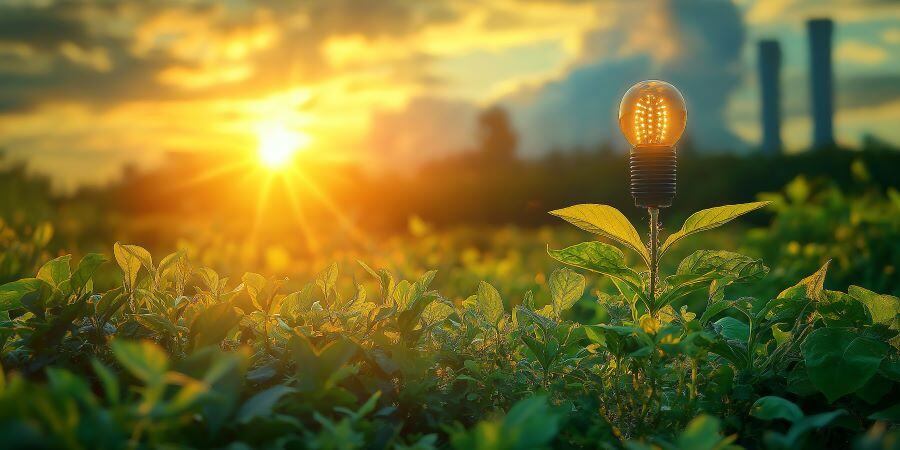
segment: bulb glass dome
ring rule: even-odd
[[[621,102],[619,110],[619,123],[621,131],[630,144],[635,147],[672,147],[679,140],[685,129],[687,114],[684,98],[680,92],[672,85],[666,82],[657,80],[647,80],[634,85],[626,92]]]

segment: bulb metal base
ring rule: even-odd
[[[676,188],[676,173],[677,163],[675,147],[669,146],[639,146],[633,148],[630,155],[630,190],[636,206],[646,208],[661,208],[670,206],[675,196]]]

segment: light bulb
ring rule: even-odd
[[[647,80],[634,85],[624,95],[619,108],[619,123],[621,131],[632,147],[630,158],[631,192],[637,206],[651,208],[669,207],[675,195],[676,171],[676,155],[674,146],[684,132],[687,116],[687,112],[683,96],[674,86],[666,82],[657,80]]]
[[[629,89],[622,98],[619,111],[619,123],[621,131],[630,144],[635,147],[648,146],[674,146],[682,135],[686,125],[687,113],[683,96],[674,86],[664,81],[648,80],[636,84]]]

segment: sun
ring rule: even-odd
[[[284,168],[292,161],[295,154],[309,145],[311,139],[309,135],[301,131],[292,129],[281,122],[260,124],[257,128],[258,152],[261,164],[268,169],[275,170]]]

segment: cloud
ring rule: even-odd
[[[371,148],[378,149],[378,156],[375,160],[387,165],[414,165],[443,156],[472,148],[475,134],[475,124],[478,108],[469,102],[431,97],[418,97],[399,110],[389,111],[377,111],[373,114],[366,144]]]
[[[616,124],[617,107],[622,94],[630,85],[643,79],[665,79],[676,85],[683,93],[688,102],[689,114],[687,133],[698,147],[708,149],[733,148],[739,139],[726,127],[724,113],[728,97],[741,81],[738,63],[744,35],[739,11],[729,2],[716,3],[684,1],[665,2],[635,2],[629,9],[619,10],[615,26],[606,27],[587,34],[584,39],[582,62],[562,77],[512,95],[502,101],[510,106],[519,127],[524,131],[524,151],[532,154],[554,147],[594,146],[602,142],[621,141]]]

